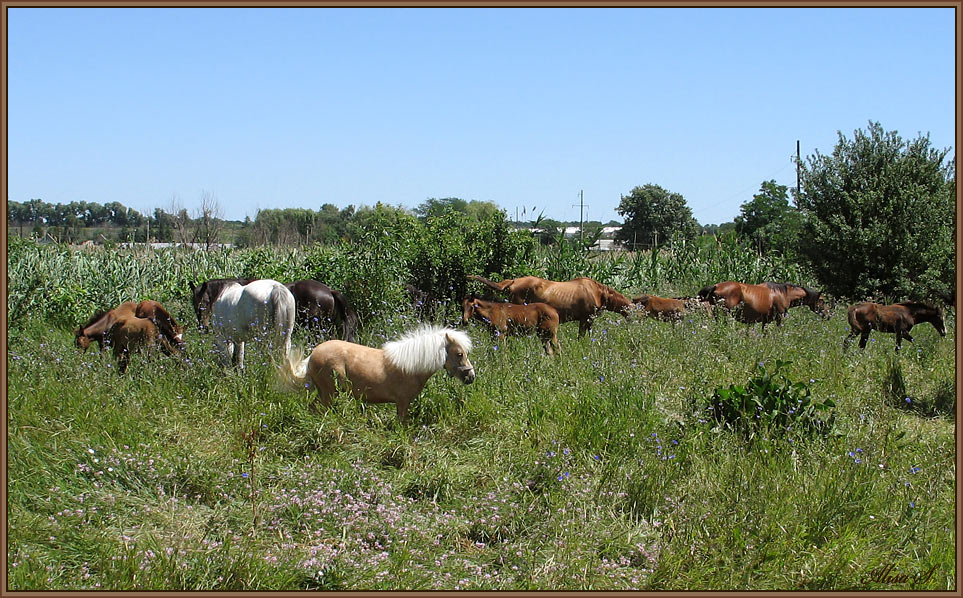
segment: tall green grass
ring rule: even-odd
[[[896,356],[891,335],[873,336],[866,350],[843,353],[844,312],[827,321],[795,308],[783,326],[750,329],[729,319],[692,316],[676,324],[603,315],[584,339],[572,323],[560,328],[561,356],[547,358],[536,338],[496,338],[471,325],[477,381],[468,387],[438,373],[412,405],[409,425],[399,425],[391,405],[365,405],[339,395],[330,410],[314,412],[311,393],[282,391],[269,357],[251,349],[244,373],[220,369],[209,339],[189,330],[187,358],[135,356],[127,376],[118,375],[109,355],[75,350],[67,323],[46,312],[19,320],[8,335],[8,588],[12,590],[576,589],[581,590],[771,589],[775,590],[956,589],[954,402],[955,333],[951,322],[944,340],[927,326]],[[808,388],[814,400],[836,402],[832,434],[761,433],[751,440],[713,423],[701,407],[717,389],[744,383],[777,359],[790,362],[780,371]],[[171,260],[165,275],[110,273],[111,280],[129,276],[133,292],[160,293],[178,275],[224,275],[246,252],[145,258]],[[360,341],[374,346],[417,322],[403,305],[393,304],[362,331]],[[647,288],[656,281],[629,274],[654,260],[644,257],[590,259],[588,268],[610,268],[611,281]],[[57,262],[42,275],[53,281],[61,268],[78,268],[79,258],[57,249],[40,249]],[[893,572],[934,575],[899,584],[876,581],[872,573],[892,564]],[[303,264],[294,254],[258,266],[290,275]],[[693,270],[680,280],[657,280],[668,291],[688,294],[698,276]],[[175,290],[168,296],[176,312],[190,314],[187,299]],[[656,267],[689,271],[669,258],[655,257]],[[299,331],[296,345],[313,343]]]

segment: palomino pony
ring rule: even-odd
[[[419,395],[434,372],[444,368],[450,376],[456,377],[466,384],[472,383],[476,373],[467,356],[473,345],[466,332],[435,326],[426,326],[408,333],[398,340],[386,343],[379,349],[338,340],[331,340],[317,345],[306,359],[301,359],[290,352],[281,369],[281,377],[291,388],[317,388],[320,403],[329,408],[338,384],[349,384],[354,397],[369,403],[396,403],[397,418],[404,423],[410,402]]]
[[[698,296],[704,302],[723,305],[732,312],[736,319],[747,324],[761,323],[763,331],[766,323],[774,321],[780,326],[784,316],[788,309],[789,301],[784,294],[772,290],[764,285],[747,284],[734,281],[727,281],[708,286],[700,290]]]
[[[321,327],[323,321],[332,322],[336,317],[342,329],[342,339],[348,341],[353,341],[355,337],[358,323],[358,318],[354,310],[345,299],[343,294],[318,281],[312,280],[302,280],[285,285],[293,295],[296,303],[297,319],[306,328],[312,328]]]
[[[221,353],[222,365],[233,364],[243,370],[245,342],[259,338],[266,338],[273,347],[283,346],[285,356],[290,349],[296,309],[294,297],[284,284],[270,279],[259,279],[244,285],[237,282],[230,282],[214,285],[220,289],[215,293],[208,281],[196,287],[193,283],[189,283],[193,294],[193,305],[202,330],[210,327],[214,330],[215,342]]]
[[[472,295],[464,298],[462,302],[463,311],[462,324],[467,324],[472,317],[487,323],[493,333],[514,334],[535,332],[543,342],[546,355],[554,355],[555,350],[560,350],[557,334],[559,323],[559,313],[548,304],[539,302],[522,305],[509,303],[485,301]]]
[[[684,300],[673,298],[666,298],[647,294],[643,294],[632,299],[632,303],[638,305],[647,316],[661,320],[672,321],[678,321],[682,319],[686,309],[686,304]]]
[[[173,317],[159,302],[152,300],[145,300],[140,302],[124,302],[112,310],[101,310],[97,312],[83,325],[75,330],[75,344],[86,352],[91,343],[96,341],[101,351],[105,350],[105,345],[111,342],[109,331],[112,325],[120,318],[128,316],[149,319],[160,331],[166,338],[169,343],[180,346],[184,345],[183,334],[183,327],[177,324]]]
[[[627,298],[617,291],[590,278],[582,277],[562,282],[529,276],[495,282],[476,275],[469,275],[469,279],[476,280],[497,291],[507,291],[511,302],[517,304],[540,302],[546,303],[556,309],[562,322],[579,321],[579,336],[583,336],[591,327],[593,319],[603,310],[609,310],[627,316],[633,304]]]
[[[763,284],[771,290],[783,294],[788,301],[788,307],[807,306],[815,313],[827,320],[831,317],[829,310],[825,304],[825,299],[820,291],[799,285],[788,283],[782,283],[764,282]]]
[[[847,313],[848,322],[851,328],[850,334],[844,341],[844,351],[855,336],[860,335],[859,348],[865,348],[870,332],[874,330],[896,334],[896,351],[900,350],[902,338],[913,341],[909,333],[910,329],[917,323],[930,322],[940,335],[945,337],[945,328],[941,311],[938,307],[918,302],[907,301],[890,305],[885,305],[869,302],[864,302],[850,306]]]
[[[176,345],[171,343],[168,339],[150,319],[138,317],[132,314],[123,314],[113,320],[108,333],[113,354],[118,362],[119,373],[125,373],[129,365],[131,353],[143,350],[150,352],[158,347],[165,355],[173,355],[176,351]]]

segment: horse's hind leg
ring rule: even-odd
[[[235,344],[233,352],[233,357],[232,361],[239,369],[244,370],[244,355],[245,343],[242,341]]]
[[[868,330],[860,334],[859,348],[864,349],[867,343],[870,332]]]

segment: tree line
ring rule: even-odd
[[[790,189],[771,180],[762,182],[758,192],[740,206],[740,214],[729,224],[700,226],[682,195],[652,183],[636,186],[622,197],[617,211],[624,219],[614,237],[626,249],[649,249],[692,241],[700,235],[730,235],[760,254],[776,253],[806,265],[829,292],[837,296],[891,298],[952,297],[955,281],[955,168],[949,149],[932,148],[928,135],[908,140],[872,121],[866,130],[857,130],[851,139],[839,132],[837,144],[829,156],[817,152],[799,164],[800,190]],[[23,237],[25,227],[35,236],[47,233],[58,241],[76,242],[87,228],[106,227],[113,230],[115,240],[197,243],[208,247],[226,241],[239,246],[326,244],[359,241],[368,223],[387,210],[410,215],[409,211],[384,205],[340,208],[324,203],[319,210],[293,208],[260,210],[253,221],[225,222],[216,199],[205,193],[201,207],[191,215],[184,209],[156,210],[148,217],[117,202],[102,205],[86,202],[52,205],[36,199],[23,203],[8,201],[8,225]],[[509,223],[507,214],[493,202],[446,198],[430,198],[413,210],[413,216],[425,221],[453,212],[479,222],[494,218]],[[514,226],[535,230],[540,243],[578,242],[587,248],[601,236],[602,222],[584,223],[582,239],[569,241],[563,235],[565,223],[541,217]]]

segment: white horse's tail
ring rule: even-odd
[[[292,337],[294,324],[296,313],[296,303],[292,293],[284,286],[279,284],[272,291],[272,302],[275,307],[275,324],[283,335],[284,349],[284,355],[288,357],[292,349]]]
[[[301,358],[300,351],[296,350],[290,349],[280,367],[280,375],[282,384],[290,390],[309,389],[313,387],[313,383],[308,374],[308,367],[310,355],[306,358]]]

